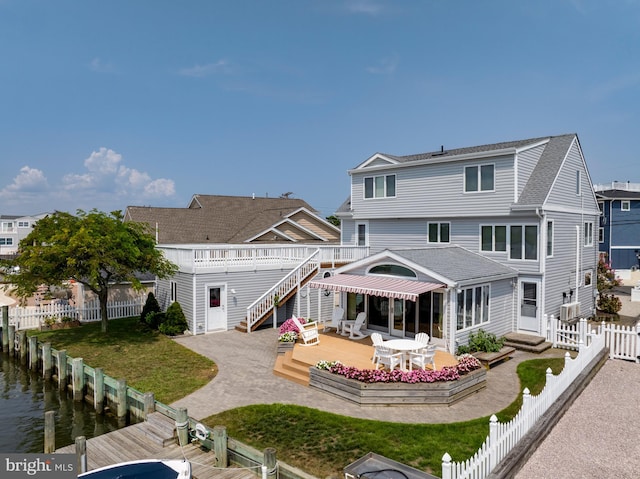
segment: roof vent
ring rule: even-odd
[[[432,156],[439,156],[444,155],[448,152],[444,149],[444,145],[441,145],[440,151],[439,151],[432,153]]]

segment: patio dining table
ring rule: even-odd
[[[425,344],[416,340],[412,339],[406,339],[398,338],[400,339],[395,339],[384,341],[383,345],[395,351],[403,353],[403,360],[401,366],[402,371],[407,371],[406,365],[407,359],[410,352],[418,350],[424,348]]]

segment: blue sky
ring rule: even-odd
[[[107,211],[138,205],[185,207],[194,193],[274,197],[289,191],[326,215],[332,214],[349,194],[348,170],[377,152],[401,155],[549,135],[578,133],[593,182],[640,181],[637,146],[640,123],[640,0],[574,0],[486,1],[404,0],[177,1],[154,0],[69,1],[0,0],[0,214],[25,214],[95,208]]]

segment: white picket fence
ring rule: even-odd
[[[523,393],[523,403],[519,412],[511,421],[503,424],[499,423],[495,415],[490,418],[490,434],[474,456],[463,462],[453,462],[449,454],[445,453],[442,459],[442,479],[481,479],[487,477],[491,472],[533,426],[536,422],[549,408],[605,346],[605,333],[585,333],[589,343],[588,347],[583,341],[577,344],[579,352],[576,358],[572,359],[567,351],[565,358],[565,365],[560,375],[554,376],[549,367],[547,371],[545,387],[539,395],[531,396],[529,390],[525,389]]]
[[[60,321],[64,318],[69,318],[85,322],[100,321],[101,317],[99,301],[96,300],[85,303],[83,307],[78,307],[70,305],[51,304],[39,306],[19,307],[21,306],[11,307],[8,309],[10,325],[15,325],[16,330],[21,330],[38,328],[48,320],[53,320]],[[109,319],[116,319],[140,315],[145,301],[144,296],[130,301],[112,302],[108,302],[107,306],[108,316]]]
[[[605,334],[605,345],[609,350],[609,358],[614,359],[620,359],[640,362],[640,325],[632,326],[625,326],[603,322],[596,325],[591,325],[591,329],[595,329],[600,334]],[[590,336],[588,333],[590,328],[587,320],[583,318],[574,324],[570,324],[551,315],[544,319],[547,325],[546,338],[555,348],[577,349],[579,343],[588,344]]]

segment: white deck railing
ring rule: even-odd
[[[224,271],[246,269],[263,269],[289,267],[298,265],[314,252],[319,251],[319,258],[320,263],[342,264],[361,259],[367,256],[369,251],[369,247],[353,246],[277,245],[262,246],[258,245],[201,245],[197,246],[179,245],[159,245],[158,249],[162,251],[167,259],[177,265],[180,269],[195,272],[204,270],[215,271]]]
[[[499,423],[495,415],[490,417],[490,433],[483,444],[474,456],[463,462],[453,462],[449,454],[445,453],[442,459],[442,479],[482,479],[488,476],[495,467],[500,463],[519,441],[534,426],[537,421],[573,382],[587,366],[605,347],[605,335],[601,333],[588,334],[591,345],[587,346],[583,342],[578,343],[579,353],[575,359],[571,359],[568,351],[565,356],[565,365],[560,375],[554,376],[550,368],[547,370],[545,387],[539,395],[531,396],[528,389],[524,389],[522,407],[516,416],[507,423]]]
[[[69,318],[86,322],[101,320],[100,305],[98,299],[85,303],[83,307],[68,305],[51,304],[39,306],[31,306],[23,307],[17,306],[8,308],[9,324],[15,326],[17,330],[31,329],[38,328],[48,320],[59,322],[64,318]],[[116,302],[107,302],[108,319],[115,319],[136,316],[140,315],[146,298],[142,297],[128,301]]]
[[[307,278],[319,270],[320,262],[320,252],[316,250],[300,264],[266,292],[247,308],[247,332],[251,332],[254,325],[269,312],[275,313],[280,300],[284,298],[295,289],[300,287],[301,283]],[[273,322],[275,328],[277,325],[277,321],[275,318]]]

